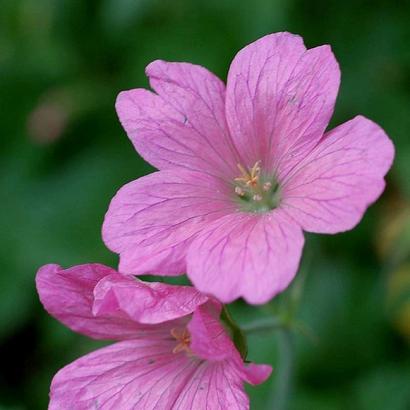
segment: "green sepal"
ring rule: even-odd
[[[235,346],[239,352],[243,360],[246,361],[248,350],[247,342],[246,337],[239,326],[235,322],[229,312],[226,305],[223,305],[223,307],[220,318],[223,323],[228,331],[230,335]]]

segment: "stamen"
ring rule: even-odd
[[[182,329],[178,328],[173,328],[170,333],[179,343],[176,345],[172,351],[175,354],[184,351],[188,353],[191,353],[190,346],[191,339],[190,338],[190,334],[187,328]]]
[[[254,165],[251,170],[251,177],[254,178],[258,176],[259,176],[261,170],[260,166],[260,162],[262,161],[257,161]]]
[[[237,166],[240,171],[241,172],[243,177],[248,177],[249,175],[248,171],[240,164],[238,162]]]
[[[238,168],[240,171],[242,175],[241,176],[234,179],[235,181],[244,183],[248,186],[253,186],[253,187],[257,185],[259,180],[259,176],[261,171],[260,165],[260,161],[257,161],[254,165],[250,170],[249,173],[241,164],[237,164]]]
[[[280,201],[280,196],[279,187],[273,175],[266,174],[262,170],[261,161],[257,161],[251,168],[247,168],[240,164],[237,165],[241,175],[234,179],[234,193],[240,198],[239,202],[242,210],[253,212],[267,212],[277,207]]]

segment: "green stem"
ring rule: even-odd
[[[275,330],[286,327],[286,325],[282,319],[277,317],[272,317],[268,318],[260,319],[251,323],[241,326],[242,331],[247,335],[256,333],[260,333],[267,332]]]
[[[279,359],[278,367],[274,379],[272,394],[268,408],[275,410],[287,410],[289,398],[291,392],[293,375],[294,361],[294,345],[293,336],[290,329],[286,327],[282,327],[278,333]]]

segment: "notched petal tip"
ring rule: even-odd
[[[382,128],[372,121],[362,116],[358,116],[353,119],[342,124],[324,135],[317,146],[307,155],[289,175],[283,189],[283,207],[302,227],[306,231],[331,234],[347,231],[354,228],[361,220],[367,208],[379,198],[385,187],[384,177],[390,168],[394,157],[394,145]]]
[[[156,59],[148,64],[145,69],[145,73],[147,77],[151,77],[159,74],[158,70],[159,71],[162,72],[167,66],[167,64],[171,64],[172,63],[161,59]]]
[[[281,40],[284,39],[292,41],[306,48],[304,42],[303,38],[300,35],[296,34],[286,31],[281,31],[283,32],[279,32],[268,34],[260,38],[249,44],[245,48],[249,46],[256,45],[263,45],[268,42],[274,42],[275,47],[278,46],[276,42]],[[243,49],[239,51],[241,52]]]
[[[40,267],[37,272],[35,278],[36,288],[41,302],[46,310],[48,311],[48,305],[50,282],[53,283],[54,279],[58,272],[62,270],[61,266],[57,264],[47,264]]]
[[[383,176],[387,176],[386,175],[390,170],[393,164],[396,152],[394,144],[392,139],[388,135],[384,129],[378,124],[370,119],[362,115],[356,115],[351,121],[351,122],[367,124],[371,128],[371,132],[379,135],[379,139],[378,142],[383,144],[383,149],[379,149],[380,157],[381,161],[383,162],[383,166],[381,172]]]
[[[46,275],[55,273],[62,269],[60,265],[52,263],[41,266],[37,271],[36,276],[36,282]]]

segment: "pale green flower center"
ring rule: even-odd
[[[234,179],[234,191],[240,205],[241,210],[248,212],[266,212],[276,208],[279,204],[280,199],[279,186],[274,177],[265,175],[261,170],[260,161],[257,161],[252,168],[248,169],[239,164],[238,167],[242,175]]]

